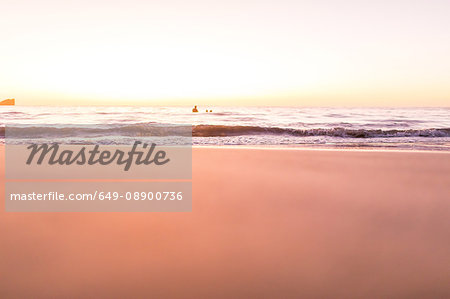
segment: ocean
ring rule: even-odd
[[[199,108],[199,113],[191,113],[192,107],[132,107],[120,106],[116,107],[22,106],[2,106],[0,112],[0,142],[4,143],[4,127],[10,125],[18,127],[24,124],[42,133],[42,137],[51,141],[61,137],[74,143],[81,143],[88,134],[91,139],[95,137],[96,142],[108,144],[120,138],[133,138],[137,132],[163,124],[186,125],[192,126],[192,144],[198,146],[206,145],[285,146],[319,147],[330,148],[369,148],[450,151],[450,108],[313,108],[291,107],[209,107]],[[86,127],[95,127],[96,131],[86,131]],[[48,130],[49,125],[56,129]],[[212,108],[212,112],[204,111]]]

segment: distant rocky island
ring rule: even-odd
[[[15,105],[15,99],[7,99],[2,101],[1,100],[0,105]]]

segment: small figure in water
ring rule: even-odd
[[[198,112],[198,111],[196,104],[192,110],[193,114],[194,112]]]

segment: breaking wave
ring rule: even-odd
[[[303,137],[312,136],[327,136],[334,137],[357,138],[368,138],[391,137],[450,137],[450,128],[427,129],[415,130],[411,129],[407,130],[402,130],[394,129],[390,130],[374,129],[351,129],[338,127],[334,128],[297,129],[273,127],[243,126],[200,125],[199,125],[193,127],[192,135],[195,137],[213,137],[228,136],[251,135],[286,135]]]
[[[332,128],[319,128],[299,129],[275,127],[245,126],[211,125],[181,126],[141,123],[142,124],[120,125],[88,125],[80,126],[76,125],[70,126],[36,126],[14,127],[8,128],[8,135],[13,138],[44,137],[67,137],[72,136],[76,137],[121,136],[189,136],[192,132],[192,137],[219,137],[253,135],[281,135],[302,137],[315,136],[344,137],[342,138],[374,138],[405,137],[450,137],[450,128],[408,129],[354,129],[338,127]],[[0,127],[0,138],[5,137],[5,127]]]

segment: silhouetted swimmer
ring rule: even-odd
[[[198,112],[198,111],[196,104],[192,110],[192,112]]]

